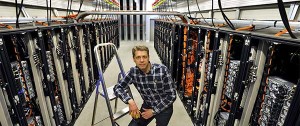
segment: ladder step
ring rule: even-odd
[[[121,110],[117,112],[113,115],[115,121],[116,120],[120,118],[127,114],[128,114],[129,110],[129,107],[125,107],[127,108],[124,108]]]
[[[114,86],[110,86],[112,87],[107,88],[108,97],[110,101],[111,101],[117,98],[115,95],[113,90]],[[105,97],[104,93],[102,90],[100,93],[101,96]]]

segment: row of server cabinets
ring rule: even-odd
[[[98,80],[98,71],[93,51],[93,47],[97,44],[104,43],[113,43],[119,48],[119,33],[118,20],[101,21],[54,26],[44,27],[38,27],[30,29],[26,29],[0,32],[0,87],[0,99],[1,103],[0,107],[1,125],[6,126],[55,126],[60,126],[73,125],[94,89],[96,81]],[[105,70],[113,56],[112,48],[107,47],[100,50],[102,70]]]
[[[157,20],[155,23],[155,38],[154,40],[155,48],[162,62],[171,70],[174,80],[177,85],[178,94],[193,122],[197,126],[244,126],[249,125],[254,126],[258,125],[265,126],[267,125],[272,126],[291,126],[300,125],[299,121],[300,89],[299,85],[300,73],[300,42],[256,35],[245,33],[197,25],[190,25]]]

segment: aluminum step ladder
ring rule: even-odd
[[[94,51],[98,69],[99,75],[99,80],[97,80],[96,87],[96,93],[94,105],[92,121],[92,126],[95,125],[94,122],[97,105],[98,100],[98,96],[99,94],[105,98],[109,114],[109,117],[113,126],[118,126],[117,122],[116,124],[116,120],[117,120],[127,114],[128,114],[129,110],[129,107],[124,108],[117,112],[117,103],[118,97],[114,95],[114,91],[113,90],[114,86],[113,86],[106,88],[106,85],[104,79],[103,73],[101,67],[101,62],[100,47],[105,47],[103,46],[112,47],[113,52],[116,56],[117,61],[121,72],[119,73],[118,80],[119,83],[121,76],[124,77],[125,77],[125,73],[120,59],[117,53],[117,49],[115,45],[112,43],[101,43],[103,44],[99,44],[94,47]],[[114,113],[111,106],[110,101],[112,101],[115,100]],[[132,92],[131,94],[130,88],[128,88],[127,92],[132,98]],[[101,92],[99,92],[100,84],[101,84],[103,91]]]

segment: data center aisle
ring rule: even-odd
[[[122,41],[119,48],[118,53],[122,61],[124,69],[126,72],[131,68],[129,67],[135,66],[134,61],[133,63],[132,57],[131,50],[133,46],[138,45],[145,45],[149,48],[150,54],[150,61],[156,63],[161,63],[159,58],[155,51],[153,42],[142,42]],[[173,106],[174,112],[169,124],[169,126],[193,126],[192,122],[183,105],[178,96]],[[85,106],[75,123],[75,126],[90,126],[92,121],[93,108],[95,97],[95,91],[94,91]],[[101,96],[99,96],[96,115],[95,120],[95,126],[111,126],[110,118],[106,118],[109,116],[107,107],[104,98]],[[119,68],[117,64],[116,58],[113,59],[105,72],[104,71],[105,82],[108,87],[115,85],[117,81],[117,77],[119,72],[120,72]],[[133,93],[134,98],[138,106],[140,107],[142,103],[142,99],[132,84],[131,89]],[[131,119],[129,115],[124,116],[116,122],[121,126],[127,126]],[[118,103],[118,110],[119,110],[127,106],[119,98]],[[155,126],[155,119],[148,125],[151,126]],[[115,102],[111,102],[112,108]]]

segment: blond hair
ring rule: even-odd
[[[135,56],[135,52],[138,51],[146,51],[149,57],[149,50],[147,46],[141,45],[137,45],[139,46],[134,46],[132,49],[132,54],[134,58]]]

